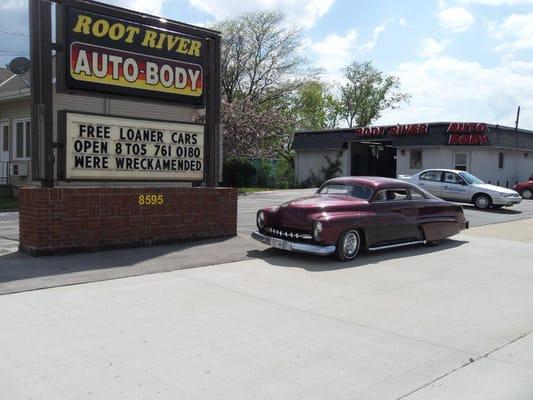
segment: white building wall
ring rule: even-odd
[[[340,150],[302,150],[297,152],[296,161],[296,178],[297,182],[302,183],[312,175],[312,173],[323,178],[320,173],[320,169],[323,167],[327,167],[328,163],[325,157],[327,156],[332,161],[336,160]],[[343,150],[340,160],[341,160],[341,168],[342,172],[339,176],[350,175],[350,150]]]
[[[397,150],[397,175],[412,175],[429,168],[451,168],[452,162],[452,154],[448,148],[427,147],[425,148],[405,148],[399,147]],[[411,151],[422,151],[422,166],[418,169],[414,169],[410,168]]]
[[[28,97],[21,100],[10,102],[0,104],[0,121],[8,123],[9,127],[9,162],[13,163],[14,159],[14,130],[13,121],[21,119],[28,119],[31,117],[30,110],[30,98]],[[10,179],[11,184],[16,185],[21,185],[28,181],[28,177],[11,176]],[[29,176],[31,173],[30,164],[30,160],[17,160],[16,163],[26,166]]]
[[[483,180],[490,183],[510,187],[517,181],[525,180],[533,171],[533,151],[531,154],[522,150],[514,150],[487,148],[460,146],[452,146],[454,147],[424,148],[398,148],[397,155],[397,174],[412,175],[425,169],[438,168],[454,168],[454,155],[457,151],[468,155],[468,171]],[[422,169],[410,169],[410,150],[422,150]],[[500,152],[504,154],[504,163],[503,168],[499,168],[498,162]],[[528,157],[524,157],[525,153],[528,153]],[[404,149],[404,155],[401,154]]]
[[[517,169],[518,181],[526,181],[529,177],[533,175],[533,151],[519,151],[517,159]]]

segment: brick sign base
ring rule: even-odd
[[[212,238],[236,236],[237,203],[237,189],[225,188],[84,188],[21,188],[19,196],[20,230],[20,250],[33,255],[41,255],[157,244]],[[154,199],[163,204],[148,205]],[[149,201],[144,200],[147,195],[151,197]]]

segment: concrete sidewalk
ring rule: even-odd
[[[3,325],[3,351],[0,360],[0,386],[5,399],[201,399],[455,399],[533,399],[533,268],[531,262],[532,243],[491,237],[493,226],[472,229],[437,247],[415,247],[365,254],[350,263],[338,263],[329,259],[282,253],[266,258],[110,281],[0,296],[0,309]],[[533,229],[532,219],[519,229]],[[265,255],[260,250],[250,255]]]

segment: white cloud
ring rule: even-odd
[[[533,4],[533,0],[461,0],[461,3],[466,4],[478,4],[490,6],[504,6],[525,5],[529,5]]]
[[[162,6],[165,0],[112,0],[107,2],[111,4],[137,11],[155,15],[161,15]]]
[[[429,122],[454,120],[463,121],[483,121],[508,125],[513,125],[517,105],[521,105],[524,111],[521,116],[521,127],[533,129],[533,99],[530,94],[533,90],[533,62],[515,61],[504,61],[499,65],[491,68],[485,67],[476,62],[469,62],[447,57],[438,57],[418,63],[412,62],[402,63],[393,73],[400,77],[403,90],[412,95],[411,103],[398,110],[390,110],[381,118],[380,123],[388,123],[425,121]]]
[[[2,1],[0,5],[0,10],[4,11],[17,10],[23,9],[27,8],[27,3],[29,3],[25,0],[2,0]]]
[[[325,76],[329,79],[340,81],[342,78],[342,70],[347,64],[351,62],[354,56],[354,51],[358,37],[358,33],[356,29],[351,29],[345,33],[345,35],[330,34],[320,41],[316,42],[306,41],[307,46],[313,54],[314,64],[323,70]]]
[[[279,10],[285,13],[290,21],[305,28],[310,28],[331,8],[335,0],[250,0],[246,1],[238,0],[227,0],[223,1],[217,0],[189,0],[189,3],[194,7],[219,19],[234,16],[246,12],[268,9]]]
[[[373,34],[372,39],[365,43],[361,46],[363,51],[368,51],[372,50],[375,46],[379,37],[383,32],[386,28],[389,23],[392,22],[392,19],[386,19],[382,24],[375,27],[373,31]]]
[[[432,37],[424,39],[422,44],[422,48],[420,52],[421,56],[425,58],[433,58],[441,54],[447,46],[449,42],[448,40],[438,41]]]
[[[400,19],[399,17],[399,22],[400,26],[405,27],[409,26],[408,25],[408,24],[405,18],[401,17]]]
[[[437,16],[440,24],[444,29],[449,30],[455,32],[461,32],[465,31],[470,28],[474,21],[473,15],[463,7],[452,7],[443,9],[437,13]]]
[[[510,51],[528,49],[533,48],[533,13],[517,15],[516,13],[505,18],[502,23],[498,24],[493,23],[489,25],[489,29],[493,35],[501,42],[495,49],[498,51]]]

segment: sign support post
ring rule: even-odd
[[[31,81],[31,134],[32,180],[40,180],[42,187],[54,187],[54,165],[52,123],[52,93],[53,89],[52,82],[51,29],[51,3],[43,0],[29,0]]]
[[[208,54],[208,58],[214,61],[208,65],[207,77],[206,112],[206,147],[207,151],[206,156],[206,186],[211,187],[217,186],[218,180],[218,159],[221,155],[219,154],[220,128],[220,106],[221,98],[220,75],[220,38],[207,39]]]

